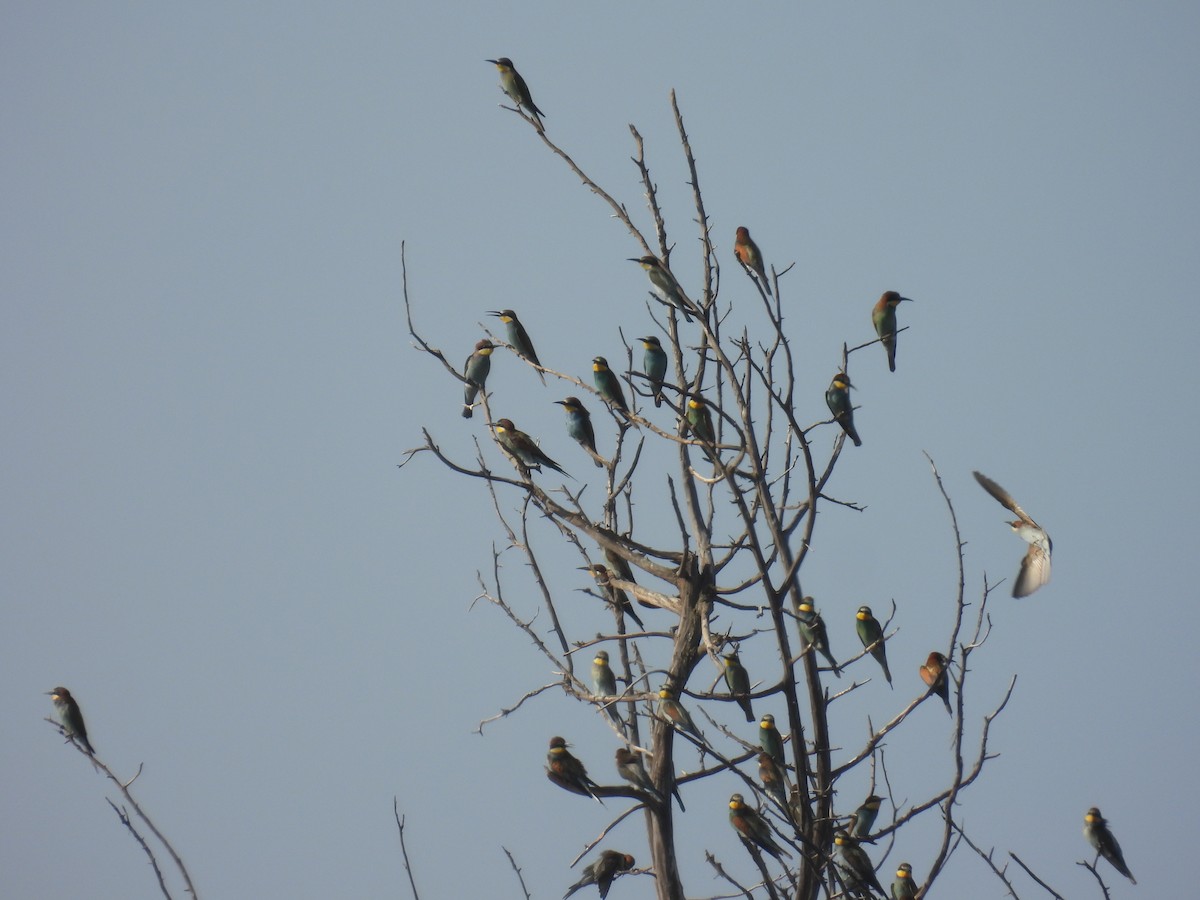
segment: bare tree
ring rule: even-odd
[[[798,384],[784,297],[785,274],[753,258],[745,270],[761,299],[761,326],[732,326],[731,305],[720,300],[721,267],[683,117],[672,92],[671,106],[692,192],[698,252],[686,265],[702,287],[690,296],[674,273],[685,271],[670,239],[641,136],[633,126],[634,157],[654,231],[644,234],[623,205],[596,183],[522,110],[537,140],[572,171],[626,228],[640,250],[634,253],[649,277],[648,307],[660,329],[670,368],[660,388],[628,343],[624,383],[634,400],[623,410],[610,393],[553,368],[535,367],[598,410],[609,405],[617,442],[596,480],[605,492],[597,514],[584,508],[584,488],[548,469],[535,443],[505,418],[493,419],[489,393],[478,391],[487,427],[476,435],[473,454],[447,448],[428,431],[400,465],[428,452],[459,476],[480,479],[509,547],[524,555],[546,614],[523,619],[505,598],[501,551],[496,551],[481,593],[529,637],[562,679],[531,690],[496,717],[511,714],[529,699],[553,689],[607,717],[627,761],[643,754],[648,762],[647,781],[630,769],[630,785],[609,786],[575,778],[566,749],[547,773],[560,787],[599,797],[626,796],[644,806],[658,898],[680,900],[685,896],[675,848],[673,795],[681,783],[720,777],[731,786],[731,818],[762,877],[756,885],[740,884],[711,853],[713,869],[746,897],[876,896],[875,876],[855,867],[860,840],[888,843],[899,829],[926,813],[942,818],[942,838],[929,859],[916,861],[923,897],[965,837],[955,808],[989,761],[989,729],[1010,698],[1016,678],[981,723],[967,722],[963,700],[975,655],[989,637],[989,585],[968,601],[959,523],[931,458],[933,480],[950,516],[944,540],[953,542],[958,562],[957,593],[945,626],[945,642],[922,669],[929,687],[881,726],[868,721],[865,741],[855,752],[829,734],[829,710],[875,675],[869,656],[884,657],[896,609],[879,626],[879,638],[839,664],[828,651],[818,610],[804,592],[801,577],[822,507],[836,505],[860,511],[861,503],[832,495],[829,485],[853,427],[851,407],[830,396],[831,419],[799,421],[796,396],[813,388]],[[953,720],[952,772],[944,787],[914,803],[893,796],[883,743],[925,700],[940,694]],[[550,583],[530,540],[531,530],[554,537],[595,579],[595,594],[613,609],[613,629],[594,638],[566,633],[557,610],[558,597],[577,586]],[[636,502],[652,488],[665,488],[677,526],[672,534],[650,533],[635,520]],[[867,766],[873,791],[862,815],[833,806],[840,780]],[[780,746],[773,747],[766,721],[752,739],[725,723],[754,704],[779,713]],[[440,362],[451,379],[467,380],[415,325],[405,275],[404,294],[409,330],[419,349]],[[737,649],[771,644],[775,669],[743,678]],[[613,664],[615,690],[599,691],[585,664],[601,654]],[[643,452],[652,441],[673,448],[671,471],[647,468]],[[681,744],[698,747],[703,764],[680,780],[676,760]],[[850,347],[841,345],[840,377],[847,386],[854,356],[879,340]],[[513,472],[491,468],[491,442],[511,461]],[[882,798],[895,810],[887,820],[873,821]],[[630,630],[640,606],[652,625]],[[714,665],[712,677],[701,671],[706,658]]]

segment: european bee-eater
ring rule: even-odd
[[[847,880],[847,887],[859,886],[873,889],[883,896],[884,890],[877,877],[869,857],[853,838],[844,831],[838,831],[835,835],[835,844],[840,852],[842,860],[842,870]]]
[[[654,786],[635,753],[624,747],[616,749],[615,760],[617,770],[623,779],[644,790],[660,802],[666,802],[665,798]],[[677,786],[673,784],[672,790],[681,811],[686,811]]]
[[[856,447],[862,444],[855,428],[853,420],[853,411],[849,391],[853,387],[848,376],[844,372],[839,372],[834,376],[826,394],[827,404],[836,421],[851,439]]]
[[[693,394],[688,398],[685,415],[690,432],[697,438],[710,444],[716,444],[716,437],[711,412],[704,398],[697,394]]]
[[[903,297],[896,291],[887,291],[881,297],[874,307],[872,313],[872,320],[877,334],[887,353],[890,372],[895,372],[896,338],[897,327],[896,308],[899,302],[906,301],[911,302],[911,298]]]
[[[505,324],[508,342],[519,355],[537,367],[537,373],[545,385],[545,376],[541,369],[541,364],[527,332],[513,310],[507,309],[500,311],[489,311],[489,315],[497,317]]]
[[[664,685],[659,692],[660,701],[658,709],[659,714],[669,722],[678,730],[687,732],[703,742],[704,739],[687,710],[677,699],[677,692]]]
[[[854,813],[852,821],[848,829],[848,833],[857,840],[866,839],[874,826],[882,801],[881,797],[871,794],[863,802]]]
[[[569,397],[563,400],[553,402],[564,407],[567,417],[567,433],[575,440],[592,456],[597,467],[602,467],[603,463],[596,449],[594,430],[589,413],[577,397]]]
[[[638,338],[643,344],[644,351],[643,362],[644,371],[650,383],[655,406],[660,407],[663,400],[663,385],[666,374],[668,361],[659,338],[654,336]]]
[[[892,680],[887,663],[884,637],[882,627],[878,621],[873,617],[871,609],[867,606],[861,606],[856,615],[856,630],[864,648],[868,649],[873,658],[877,661],[883,670],[886,679],[891,686]]]
[[[593,790],[598,785],[588,777],[584,765],[567,750],[567,743],[563,737],[555,736],[550,739],[548,756],[548,778],[566,790],[591,797],[602,803]]]
[[[570,477],[568,473],[542,451],[535,441],[527,434],[518,430],[510,419],[502,418],[493,425],[497,439],[503,449],[525,469],[540,471],[543,465]]]
[[[518,106],[530,114],[535,121],[539,132],[544,127],[541,121],[541,116],[545,115],[534,103],[525,81],[513,66],[511,59],[504,57],[486,60],[496,66],[500,74],[500,84],[505,94]]]
[[[735,256],[748,275],[757,276],[757,280],[765,290],[769,297],[772,293],[770,284],[766,273],[762,255],[758,247],[751,237],[747,228],[740,226],[736,230],[734,249]]]
[[[994,498],[1019,518],[1008,523],[1017,534],[1030,545],[1022,562],[1013,590],[1013,598],[1021,598],[1030,595],[1050,580],[1052,545],[1049,535],[1022,509],[1005,489],[978,471],[973,471],[974,476],[981,486]]]
[[[603,552],[611,571],[618,579],[633,583],[637,583],[630,564],[625,558],[606,547]],[[653,609],[659,608],[653,604],[641,599],[637,599],[638,606]]]
[[[786,783],[782,770],[770,754],[763,752],[758,755],[759,767],[758,771],[760,779],[766,792],[780,803],[782,808],[790,814],[787,799]]]
[[[912,878],[912,868],[909,863],[905,862],[899,865],[895,878],[891,886],[891,897],[895,900],[915,900],[919,887]]]
[[[1110,830],[1107,822],[1096,807],[1091,807],[1085,815],[1083,833],[1093,848],[1101,855],[1119,872],[1136,885],[1136,880],[1125,862],[1120,846]]]
[[[59,686],[47,693],[51,698],[63,727],[69,738],[77,742],[90,755],[94,755],[94,750],[88,739],[86,727],[79,706],[67,688]]]
[[[463,418],[471,418],[473,414],[473,405],[478,393],[485,388],[486,380],[490,372],[491,362],[490,357],[494,348],[493,343],[487,339],[478,341],[473,352],[468,357],[464,365],[463,375],[466,380],[464,392],[464,406],[462,412]]]
[[[784,855],[790,858],[791,854],[784,850],[775,842],[768,824],[758,811],[745,803],[743,795],[735,792],[729,799],[729,822],[743,840],[764,850],[781,862]]]
[[[747,722],[755,722],[750,695],[750,680],[747,672],[741,663],[737,650],[724,654],[724,677],[729,690],[744,713]]]
[[[608,568],[602,564],[594,564],[587,566],[579,567],[582,571],[587,571],[591,574],[610,604],[637,623],[638,627],[645,631],[645,625],[635,611],[627,593],[623,590],[613,587],[610,582],[612,574]]]
[[[934,651],[929,654],[926,661],[919,669],[919,673],[925,684],[929,686],[929,693],[936,693],[942,699],[948,714],[953,715],[949,697],[949,678],[946,669],[948,665],[948,661],[944,654]]]
[[[830,665],[835,675],[840,678],[840,666],[830,652],[826,626],[820,614],[813,605],[813,598],[809,596],[804,596],[796,609],[798,630],[805,642],[823,655]]]
[[[582,887],[593,884],[597,885],[601,898],[606,898],[613,881],[619,874],[633,868],[635,864],[634,858],[630,855],[611,850],[604,850],[598,859],[587,865],[582,872],[582,878],[569,888],[563,899],[565,900]]]
[[[688,303],[676,279],[669,269],[656,257],[652,255],[648,255],[638,258],[628,259],[642,266],[650,281],[655,295],[666,304],[678,310],[683,314],[686,321],[691,322],[688,307]]]
[[[612,406],[624,413],[628,414],[628,409],[619,378],[613,373],[604,357],[598,356],[593,358],[593,377],[595,386],[600,396]]]
[[[609,653],[604,650],[598,650],[594,657],[591,670],[593,693],[600,698],[610,698],[619,695],[615,676],[609,664]],[[611,701],[604,706],[605,712],[618,728],[623,728],[623,723],[616,710],[615,701]]]
[[[775,724],[775,717],[771,714],[764,714],[761,719],[759,732],[760,746],[780,767],[785,766],[783,739]]]

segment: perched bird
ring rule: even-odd
[[[473,414],[473,405],[478,393],[485,388],[485,384],[491,367],[490,357],[495,346],[489,339],[483,339],[478,341],[473,352],[468,357],[464,365],[463,375],[466,380],[464,395],[464,406],[462,412],[463,418],[471,418]]]
[[[781,767],[786,765],[784,756],[783,739],[775,724],[775,717],[771,714],[764,714],[760,721],[759,739],[762,750],[770,756]]]
[[[911,298],[903,297],[896,291],[887,291],[881,297],[874,307],[872,313],[872,320],[877,334],[887,353],[890,372],[895,372],[896,338],[897,327],[896,308],[899,302],[906,301],[912,302]]]
[[[582,872],[582,878],[569,888],[563,899],[565,900],[582,887],[593,884],[597,885],[601,898],[606,898],[613,881],[619,874],[633,868],[635,861],[632,856],[611,850],[604,850],[598,859],[587,865]]]
[[[909,863],[905,862],[900,864],[896,872],[896,877],[891,886],[891,897],[895,900],[915,900],[920,887],[912,879],[912,868]]]
[[[832,655],[829,646],[826,626],[820,614],[814,607],[812,597],[804,596],[796,609],[798,629],[806,643],[821,653],[829,663],[835,675],[840,678],[840,669],[839,665]]]
[[[500,311],[489,311],[489,315],[497,317],[505,324],[508,342],[519,355],[537,367],[537,373],[545,385],[545,376],[541,369],[540,361],[524,327],[513,310],[507,309]]]
[[[862,443],[858,435],[853,422],[853,412],[849,391],[853,386],[845,373],[839,372],[834,376],[826,394],[827,404],[834,418],[853,442],[856,447]]]
[[[847,831],[854,839],[861,840],[867,838],[873,828],[880,809],[882,798],[876,795],[872,794],[866,798],[853,815],[853,819]]]
[[[1096,807],[1091,807],[1085,815],[1083,833],[1090,844],[1097,852],[1097,858],[1101,855],[1119,872],[1136,885],[1136,880],[1125,862],[1120,846],[1110,830],[1107,822]]]
[[[840,852],[842,860],[841,869],[845,876],[848,888],[864,888],[876,890],[880,895],[884,895],[884,890],[877,877],[869,857],[866,852],[859,846],[858,842],[844,831],[838,831],[835,835],[835,844]]]
[[[695,437],[710,444],[716,444],[716,437],[712,417],[706,401],[698,394],[693,394],[688,398],[685,415],[688,428]]]
[[[782,770],[769,753],[763,752],[758,755],[759,766],[758,773],[766,792],[778,802],[785,811],[790,812],[787,801],[786,781]]]
[[[575,440],[592,456],[597,467],[603,467],[602,459],[597,452],[594,431],[589,413],[578,398],[573,396],[553,403],[563,406],[567,416],[567,433]]]
[[[511,59],[504,57],[486,60],[496,66],[500,74],[500,85],[505,93],[518,107],[523,109],[533,117],[539,131],[544,128],[540,117],[545,115],[534,103],[525,81],[513,66]]]
[[[611,574],[610,570],[602,564],[594,564],[578,568],[581,570],[590,572],[606,597],[609,604],[633,620],[644,631],[646,626],[634,610],[627,593],[621,589],[613,587],[610,582]]]
[[[637,755],[624,746],[616,749],[615,760],[617,770],[623,779],[644,790],[661,802],[666,802],[665,798],[654,786],[638,759]],[[676,784],[672,784],[672,792],[677,801],[681,811],[686,811]]]
[[[643,362],[643,367],[651,386],[655,406],[660,407],[663,400],[663,392],[662,388],[667,369],[667,357],[659,338],[654,336],[638,338],[643,344],[644,351]]]
[[[680,703],[677,698],[677,692],[665,685],[659,691],[660,702],[658,710],[660,715],[673,725],[678,730],[687,732],[703,742],[704,739],[687,710]]]
[[[652,255],[648,255],[638,258],[628,259],[642,266],[650,281],[655,295],[665,303],[681,312],[684,316],[686,321],[691,322],[688,307],[689,303],[673,274],[658,258]]]
[[[637,755],[626,747],[618,747],[615,754],[615,764],[618,772],[624,780],[645,791],[659,801],[665,800],[661,794],[654,786],[638,759]]]
[[[614,697],[618,695],[617,685],[615,676],[609,664],[609,653],[604,650],[598,650],[593,660],[591,672],[593,691],[597,697]],[[623,723],[616,709],[615,702],[609,702],[604,707],[604,711],[618,728],[623,728]]]
[[[994,498],[1019,518],[1008,523],[1017,534],[1030,545],[1022,562],[1013,590],[1013,598],[1021,598],[1029,595],[1050,581],[1052,545],[1049,535],[1022,509],[1005,489],[978,471],[974,471],[973,475],[982,487]]]
[[[736,792],[729,799],[729,819],[732,826],[743,840],[764,850],[782,862],[782,857],[790,855],[775,842],[768,824],[756,810],[745,803],[743,795]]]
[[[735,256],[749,275],[757,276],[758,281],[764,288],[768,296],[771,296],[771,287],[766,273],[762,255],[758,247],[751,237],[747,228],[740,226],[736,230],[734,249]]]
[[[593,357],[593,377],[595,386],[601,397],[613,407],[628,415],[629,410],[618,378],[609,367],[605,358],[601,356]]]
[[[510,419],[502,418],[493,425],[497,439],[503,449],[525,469],[540,471],[542,464],[571,478],[568,473],[542,451],[534,440],[527,434],[518,430]]]
[[[555,736],[550,739],[549,750],[547,757],[548,765],[547,775],[550,780],[569,791],[592,797],[602,803],[594,791],[598,785],[588,777],[584,765],[567,750],[567,743],[563,737]]]
[[[856,630],[863,645],[880,665],[890,686],[892,681],[886,658],[885,642],[881,625],[873,616],[871,609],[867,606],[861,606],[858,610],[856,616]]]
[[[946,670],[949,661],[942,653],[935,651],[930,653],[926,661],[919,669],[919,673],[925,684],[929,686],[929,693],[936,693],[942,699],[948,714],[954,715],[949,698],[949,680]]]
[[[61,722],[62,726],[69,738],[77,742],[90,755],[94,755],[94,750],[88,739],[86,727],[79,706],[67,688],[59,686],[47,693],[51,698]]]
[[[623,557],[606,547],[604,551],[605,558],[612,572],[618,579],[633,583],[637,583],[630,563]],[[654,604],[639,598],[636,603],[643,607],[653,609],[658,608]]]
[[[747,722],[755,722],[750,695],[750,680],[746,669],[742,666],[738,652],[734,650],[724,655],[724,677],[729,690],[744,713]]]

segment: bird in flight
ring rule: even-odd
[[[985,490],[1002,505],[1019,518],[1007,524],[1030,546],[1022,562],[1013,590],[1012,597],[1019,598],[1028,596],[1050,581],[1052,544],[1050,537],[1016,502],[1004,488],[978,471],[973,471],[974,477]]]

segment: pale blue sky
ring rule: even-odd
[[[854,362],[863,447],[845,454],[831,490],[868,511],[825,510],[803,581],[829,620],[834,653],[848,655],[856,606],[898,604],[901,631],[889,646],[897,689],[872,681],[834,717],[847,749],[917,692],[916,664],[945,640],[954,581],[947,518],[920,451],[938,461],[965,530],[969,584],[1014,575],[1023,547],[969,473],[977,467],[1004,484],[1055,538],[1055,581],[1027,601],[996,597],[992,640],[978,656],[967,713],[977,722],[1018,672],[1016,695],[991,736],[997,758],[960,811],[976,841],[1018,854],[1065,897],[1097,896],[1080,827],[1091,804],[1110,818],[1140,887],[1103,868],[1115,898],[1181,896],[1192,889],[1196,662],[1194,585],[1196,400],[1197,114],[1199,8],[1189,3],[834,4],[761,9],[684,3],[400,5],[396,3],[3,4],[0,55],[0,271],[5,449],[0,662],[4,815],[0,829],[0,893],[10,897],[159,896],[143,857],[104,803],[105,784],[41,722],[56,683],[77,694],[99,754],[126,775],[145,763],[137,795],[182,852],[204,897],[405,897],[391,803],[399,795],[424,896],[520,896],[500,845],[514,853],[536,898],[558,897],[577,876],[565,866],[614,812],[555,789],[542,774],[546,739],[564,733],[601,781],[611,779],[612,736],[593,711],[551,694],[474,737],[476,723],[554,676],[492,608],[469,609],[500,533],[480,484],[455,478],[427,459],[395,468],[424,426],[463,460],[484,428],[459,418],[461,387],[409,346],[400,299],[399,243],[406,239],[416,322],[455,362],[467,356],[489,309],[517,308],[549,366],[586,377],[592,355],[622,356],[619,336],[648,333],[637,245],[517,118],[503,110],[491,57],[510,55],[527,79],[553,136],[646,226],[627,123],[643,133],[685,286],[698,287],[693,213],[666,96],[675,88],[688,125],[725,272],[723,302],[758,303],[729,254],[734,226],[747,224],[783,280],[811,422],[825,416],[822,396],[843,344],[870,339],[870,305],[889,287],[907,294],[896,375],[872,352]],[[726,823],[727,780],[687,788],[679,842],[689,897],[721,892],[702,858],[710,849],[742,878],[753,870]],[[582,480],[595,472],[563,432],[559,389],[497,355],[492,402]],[[946,717],[932,704],[888,748],[894,786],[911,802],[947,779]],[[569,554],[544,530],[534,540],[581,636],[604,625]],[[959,851],[937,894],[1001,898],[1004,889],[968,851]],[[934,819],[903,834],[888,866],[908,858],[920,880],[936,847]],[[506,590],[526,612],[536,608],[520,559],[509,553]],[[651,544],[661,486],[649,468],[639,523]],[[639,822],[606,842],[648,860]],[[647,896],[650,886],[627,880],[611,897]]]

